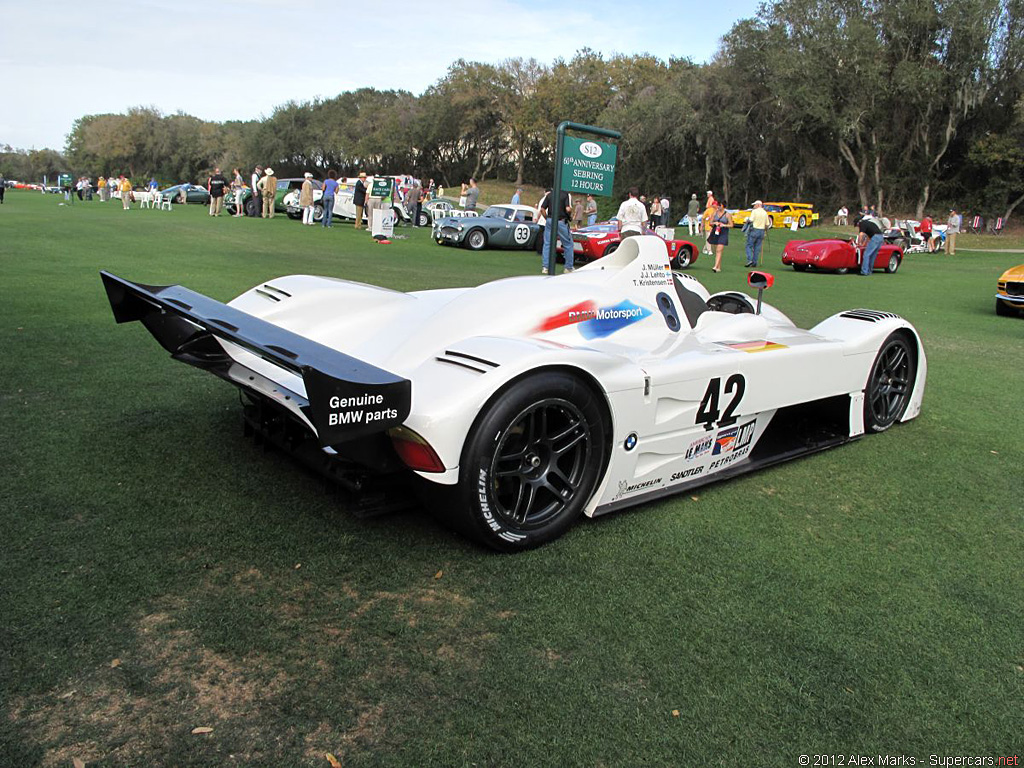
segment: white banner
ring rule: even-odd
[[[395,214],[392,208],[380,209],[375,208],[371,210],[372,223],[371,224],[371,233],[373,237],[382,236],[386,239],[390,239],[394,236]]]

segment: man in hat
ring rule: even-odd
[[[769,220],[769,216],[763,207],[762,201],[756,200],[754,204],[748,221],[750,225],[746,233],[746,267],[758,267],[764,239]]]
[[[949,217],[947,222],[947,226],[944,251],[948,255],[955,255],[955,249],[956,235],[960,232],[962,224],[962,217],[955,209],[951,209]]]
[[[250,209],[254,217],[258,215],[260,208],[258,188],[258,184],[262,176],[263,167],[260,165],[256,165],[254,171],[251,176],[251,182],[250,186],[253,203]]]
[[[262,218],[273,218],[275,213],[275,198],[277,181],[274,170],[269,167],[265,169],[264,175],[259,181],[257,185],[259,193],[262,195]]]
[[[366,172],[360,172],[354,189],[353,198],[353,203],[355,207],[356,217],[354,228],[357,230],[362,229],[362,224],[367,194],[367,189],[365,181],[367,177]]]

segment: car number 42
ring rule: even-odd
[[[745,380],[742,374],[734,374],[726,380],[723,390],[721,377],[711,378],[696,414],[695,424],[704,424],[706,430],[710,431],[715,428],[716,422],[719,427],[728,426],[736,422],[737,418],[734,413],[741,401],[745,391]],[[720,410],[721,395],[733,395],[730,401],[726,406],[724,412]]]

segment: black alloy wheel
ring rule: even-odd
[[[869,432],[880,432],[886,430],[901,418],[907,408],[916,377],[916,360],[906,333],[896,332],[887,338],[877,356],[871,370],[865,391],[864,415],[865,427]]]
[[[505,551],[518,551],[535,547],[557,538],[579,518],[593,494],[606,462],[606,417],[597,395],[579,379],[564,372],[540,372],[521,380],[497,397],[481,412],[464,446],[456,504],[447,504],[449,522],[463,532],[493,548]]]

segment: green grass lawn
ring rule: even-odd
[[[0,765],[197,766],[327,766],[328,751],[348,766],[796,766],[800,754],[962,755],[1020,754],[1024,729],[1024,448],[1024,321],[994,315],[995,278],[1024,254],[910,255],[897,275],[851,276],[794,273],[777,262],[787,232],[772,232],[768,262],[778,279],[766,298],[806,328],[842,308],[867,307],[899,312],[919,328],[929,357],[928,387],[920,419],[844,447],[577,526],[553,545],[518,556],[495,556],[438,527],[421,510],[362,521],[347,513],[337,494],[285,456],[264,452],[243,437],[237,393],[221,380],[170,360],[140,324],[115,326],[97,273],[101,268],[150,285],[179,282],[223,301],[270,277],[297,272],[338,276],[406,290],[466,285],[540,270],[534,253],[470,251],[436,247],[425,230],[401,230],[410,237],[382,247],[349,226],[306,228],[288,219],[212,221],[201,207],[123,212],[118,203],[61,206],[56,196],[11,192],[0,210],[0,428],[6,456],[0,478]],[[737,231],[720,275],[703,256],[691,270],[711,291],[744,288],[742,238]]]

